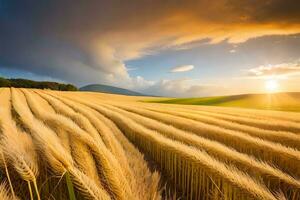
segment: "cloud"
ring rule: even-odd
[[[216,85],[200,84],[195,84],[193,80],[191,79],[177,79],[173,80],[162,80],[157,82],[150,87],[142,91],[147,94],[151,94],[160,96],[179,97],[192,97],[211,96],[216,94],[216,93],[220,94],[220,93],[225,90],[223,86]]]
[[[131,3],[115,0],[107,1],[103,0],[93,1],[79,0],[74,3],[68,0],[52,0],[40,2],[32,1],[2,0],[0,7],[0,66],[4,66],[9,69],[14,69],[27,71],[40,75],[68,81],[81,85],[89,83],[104,83],[121,86],[134,84],[139,77],[131,77],[125,63],[130,60],[140,58],[166,48],[171,48],[200,40],[207,40],[212,43],[216,43],[226,39],[230,42],[242,42],[250,38],[273,34],[291,34],[300,32],[300,4],[298,0],[272,0],[268,1],[252,0],[241,1],[237,0],[225,0],[213,1],[199,0],[183,1],[137,0]]]
[[[133,78],[132,77],[131,81],[127,87],[135,90],[142,90],[146,88],[148,88],[154,85],[156,83],[153,81],[145,80],[144,78],[140,76],[137,76]]]
[[[192,65],[181,65],[183,66],[178,66],[171,69],[170,72],[174,73],[181,72],[185,72],[190,71],[194,69],[194,66]]]
[[[294,62],[296,63],[285,63],[274,65],[262,65],[258,67],[254,68],[248,70],[248,76],[250,77],[259,78],[278,77],[282,77],[282,76],[286,77],[290,76],[299,75],[300,73],[300,63],[298,62]]]

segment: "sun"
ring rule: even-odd
[[[270,80],[266,80],[265,85],[265,87],[266,91],[271,93],[274,92],[278,91],[279,85],[277,80],[273,79],[268,79]]]

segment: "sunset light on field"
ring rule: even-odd
[[[300,0],[118,0],[0,0],[0,200],[185,200],[300,200]]]

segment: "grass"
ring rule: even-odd
[[[147,102],[160,103],[173,104],[196,105],[217,106],[246,108],[263,109],[271,110],[288,111],[300,112],[300,93],[285,93],[263,94],[247,94],[243,95],[223,96],[210,97],[194,98],[169,98],[145,100]]]
[[[76,200],[75,194],[72,181],[71,180],[70,175],[67,171],[65,174],[67,186],[69,195],[69,199],[72,200]]]

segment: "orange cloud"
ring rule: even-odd
[[[116,0],[107,1],[103,0],[94,1],[78,0],[74,3],[67,0],[52,0],[48,2],[38,3],[31,1],[16,2],[9,0],[5,4],[8,9],[4,12],[5,17],[0,20],[1,31],[0,36],[0,50],[1,64],[10,67],[44,75],[49,75],[68,80],[89,80],[93,81],[104,80],[108,82],[119,82],[123,83],[134,82],[135,77],[129,76],[125,61],[139,58],[165,48],[174,48],[197,40],[208,39],[212,43],[216,43],[226,39],[230,42],[242,42],[250,38],[267,35],[300,33],[300,0],[270,0],[266,1],[258,0],[218,0],[214,1],[198,0],[160,1],[139,0],[127,2]]]

